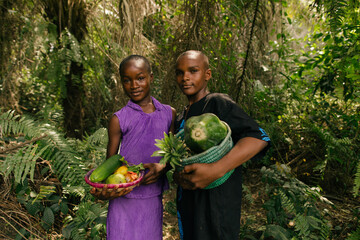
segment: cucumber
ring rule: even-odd
[[[122,161],[123,157],[121,155],[117,154],[114,155],[107,159],[92,172],[90,176],[90,181],[93,182],[100,182],[104,180],[112,174],[113,174],[115,170],[121,166],[123,162]]]

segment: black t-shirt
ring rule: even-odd
[[[193,103],[189,108],[186,114],[186,110],[182,111],[177,117],[175,124],[176,132],[183,128],[184,122],[189,118],[193,116],[197,116],[206,113],[213,113],[218,116],[220,120],[224,121],[230,126],[232,133],[232,139],[235,145],[239,139],[246,137],[251,137],[259,139],[270,142],[270,139],[266,133],[258,124],[255,120],[245,113],[243,109],[226,94],[220,93],[210,93],[203,98],[197,102]],[[256,156],[255,156],[257,160],[262,157],[268,149],[269,145],[265,149]]]
[[[210,189],[183,190],[180,186],[178,189],[177,202],[179,225],[180,234],[184,240],[199,240],[238,239],[240,226],[241,206],[242,188],[241,165],[233,173],[227,181],[220,186]],[[186,110],[182,111],[177,117],[175,124],[176,132],[184,127],[184,121],[193,116],[197,116],[206,113],[213,113],[218,116],[220,120],[225,121],[230,127],[232,131],[232,139],[235,145],[239,139],[246,137],[252,137],[269,142],[270,140],[264,130],[235,103],[228,95],[219,93],[210,93],[199,101],[192,104],[186,114]],[[257,158],[261,158],[265,153],[269,146],[268,147],[255,156]]]

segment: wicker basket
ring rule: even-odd
[[[95,169],[91,169],[85,176],[85,182],[91,186],[97,188],[103,188],[106,184],[108,189],[115,188],[113,187],[118,186],[118,188],[127,188],[131,189],[139,185],[139,184],[143,177],[145,172],[144,171],[140,171],[139,174],[139,176],[135,181],[126,183],[116,184],[108,184],[91,182],[89,178],[91,174]]]
[[[227,136],[225,138],[220,144],[216,145],[201,153],[197,154],[185,159],[181,159],[181,164],[184,166],[189,165],[195,163],[211,163],[217,161],[227,154],[232,148],[233,146],[233,142],[231,136],[231,130],[227,123],[223,121],[222,121],[226,126],[228,130]],[[234,170],[235,169],[233,169],[204,188],[205,189],[209,189],[214,188],[222,184],[230,177]],[[176,135],[176,136],[181,138],[182,140],[184,137],[184,131],[182,128]],[[178,170],[182,169],[180,166]]]

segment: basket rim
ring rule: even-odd
[[[120,188],[126,188],[131,187],[140,183],[141,180],[143,179],[145,172],[146,171],[142,170],[139,173],[139,177],[135,181],[127,183],[115,184],[111,184],[97,183],[90,181],[89,176],[90,178],[91,173],[95,170],[95,168],[88,171],[84,178],[86,183],[91,186],[97,188],[103,188],[106,184],[108,189],[115,188],[117,185],[119,189]]]

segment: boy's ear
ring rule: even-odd
[[[210,80],[212,76],[211,71],[211,70],[209,67],[205,72],[205,79],[206,81]]]

